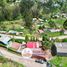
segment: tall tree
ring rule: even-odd
[[[4,0],[0,0],[0,7],[6,6],[5,5],[5,4]]]
[[[50,40],[48,35],[44,33],[42,39],[42,48],[48,48],[46,49],[51,48],[52,42]]]
[[[32,18],[33,18],[31,9],[34,4],[35,3],[31,0],[21,0],[20,5],[20,10],[22,15],[25,22],[25,26],[30,29],[31,29],[32,23]]]
[[[57,26],[55,22],[51,20],[48,22],[48,23],[51,28],[57,28]]]
[[[67,18],[63,24],[64,29],[66,29],[67,31]]]

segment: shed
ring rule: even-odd
[[[4,44],[8,44],[11,38],[5,35],[0,38],[0,42]]]
[[[64,30],[64,34],[67,34],[67,30]]]
[[[60,29],[49,29],[50,32],[60,32],[62,30]]]
[[[44,33],[44,31],[42,30],[38,30],[39,33]]]
[[[67,42],[63,42],[59,43],[55,43],[56,48],[57,52],[57,55],[60,56],[67,56]]]

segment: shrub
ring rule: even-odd
[[[51,50],[52,57],[53,55],[54,57],[57,53],[57,50],[55,45],[52,45]]]
[[[65,39],[63,39],[62,42],[67,42],[67,38]]]
[[[62,42],[62,40],[57,38],[56,37],[55,42]]]
[[[21,43],[26,40],[18,39],[11,39],[11,41],[15,41],[16,42]]]
[[[29,36],[27,34],[25,37],[25,42],[27,43],[29,40]]]

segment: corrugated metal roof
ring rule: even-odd
[[[6,37],[5,35],[1,37],[0,40],[2,42],[5,44],[8,44],[8,42],[11,38],[7,36]]]
[[[56,49],[57,47],[57,52],[63,53],[67,53],[67,42],[63,42],[65,43],[55,43]]]

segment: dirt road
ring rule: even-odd
[[[1,47],[0,48],[0,52],[4,57],[12,60],[18,62],[22,64],[26,67],[46,67],[46,63],[43,64],[37,63],[33,60],[35,59],[25,59],[21,57],[23,56],[19,56],[15,54],[11,53],[5,49]]]

